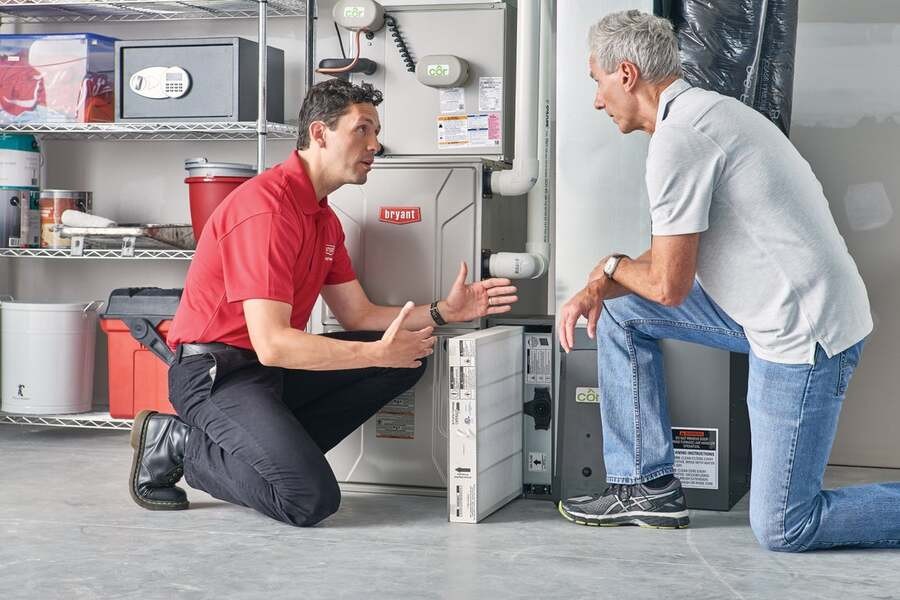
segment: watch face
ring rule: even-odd
[[[606,262],[604,267],[604,271],[607,275],[611,274],[618,260],[614,257],[610,257]]]

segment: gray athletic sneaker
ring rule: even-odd
[[[642,484],[627,485],[615,484],[608,486],[602,494],[598,495],[575,497],[560,502],[558,506],[559,512],[567,519],[577,524],[597,526],[614,526],[628,524],[654,528],[686,528],[690,522],[680,481],[674,478],[662,488],[650,488]]]

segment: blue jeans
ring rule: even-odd
[[[709,298],[696,282],[689,296],[681,306],[669,307],[632,295],[606,301],[597,329],[598,361],[605,462],[609,483],[633,484],[673,473],[674,457],[659,339],[681,340],[749,355],[748,401],[753,462],[750,498],[750,524],[762,546],[776,551],[801,551],[842,546],[873,547],[900,547],[900,483],[861,485],[826,491],[821,486],[847,385],[858,363],[863,341],[830,358],[817,345],[814,364],[778,364],[754,357],[742,328]]]

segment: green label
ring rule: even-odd
[[[344,9],[343,17],[348,18],[365,18],[365,6],[347,6]]]
[[[599,389],[595,387],[577,387],[575,393],[575,401],[581,403],[600,403],[600,398]]]
[[[445,77],[449,75],[450,71],[450,65],[446,64],[432,64],[427,67],[427,75],[435,77]]]

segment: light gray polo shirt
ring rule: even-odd
[[[872,331],[873,323],[865,285],[831,214],[821,186],[805,159],[773,123],[738,100],[691,86],[680,78],[664,90],[660,99],[655,132],[650,140],[646,171],[653,236],[701,233],[696,278],[708,295],[744,329],[754,355],[768,361],[793,364],[813,363],[816,343],[831,357],[856,343]]]

